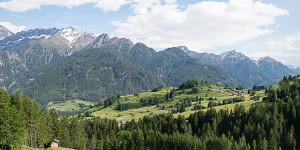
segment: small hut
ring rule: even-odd
[[[58,148],[58,146],[59,140],[55,139],[53,139],[50,146],[52,148]]]

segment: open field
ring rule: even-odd
[[[94,104],[94,102],[78,100],[69,100],[62,103],[53,103],[48,106],[49,109],[53,109],[64,112],[77,111],[81,110],[82,109],[88,108],[89,106]]]
[[[182,90],[176,89],[177,94],[171,101],[167,101],[157,104],[159,105],[144,106],[140,107],[136,107],[126,110],[121,111],[116,109],[119,107],[117,101],[112,105],[106,108],[93,108],[88,111],[91,111],[93,116],[98,117],[111,119],[115,119],[118,121],[128,121],[132,119],[138,120],[138,119],[148,115],[154,115],[171,112],[171,111],[177,103],[181,103],[183,99],[190,98],[200,97],[204,99],[201,103],[201,105],[207,107],[209,102],[212,101],[216,103],[222,102],[224,99],[237,98],[230,93],[222,92],[209,92],[208,89],[213,89],[224,90],[224,88],[222,87],[210,85],[211,86],[206,86],[198,87],[199,93],[188,94],[192,90],[186,88],[184,94]],[[157,92],[153,92],[141,93],[137,95],[129,95],[123,96],[119,99],[119,103],[124,104],[136,105],[138,104],[142,105],[139,99],[146,99],[150,97],[164,98],[167,93],[171,91],[174,87],[167,87],[169,88],[164,88]],[[241,102],[237,102],[233,104],[229,104],[212,107],[217,110],[224,109],[232,110],[236,104],[244,105],[248,110],[251,105],[262,100],[262,98],[264,95],[264,91],[261,91],[257,94],[261,97],[258,101],[250,100],[250,95],[246,94],[242,94],[246,101]],[[193,109],[195,105],[199,104],[199,102],[193,102],[192,106],[186,107],[185,112],[179,113],[175,113],[174,116],[183,115],[187,117],[192,113],[194,113],[199,110],[194,111]],[[209,98],[218,98],[215,100],[209,100]],[[207,109],[201,109],[204,111],[208,110]],[[162,106],[166,107],[162,110]],[[247,93],[246,90],[242,92]]]

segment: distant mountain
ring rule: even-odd
[[[219,67],[231,77],[237,81],[241,85],[245,86],[249,88],[255,85],[263,85],[268,86],[273,84],[281,80],[284,75],[293,75],[297,73],[286,66],[272,58],[268,57],[264,57],[257,60],[251,59],[245,55],[241,53],[234,50],[223,53],[219,55],[212,54],[206,53],[199,53],[188,50],[186,47],[182,46],[178,48],[181,49],[190,56],[199,60],[204,64],[215,65]]]
[[[46,65],[57,61],[65,57],[70,55],[75,52],[87,48],[86,45],[82,44],[83,46],[80,45],[80,42],[75,43],[79,45],[71,47],[70,42],[64,38],[59,35],[55,35],[50,38],[46,39],[34,40],[26,43],[12,50],[0,50],[0,87],[8,89],[14,84],[18,75],[22,74],[28,70],[44,65]],[[99,37],[95,38],[96,40],[106,35],[100,35]],[[74,40],[80,41],[83,36]]]
[[[295,71],[290,69],[286,66],[281,63],[282,62],[277,61],[274,59],[270,57],[261,57],[257,62],[258,67],[265,72],[273,79],[281,81],[280,80],[284,77],[282,76],[289,75],[295,75],[296,73]]]
[[[0,27],[0,40],[1,40],[9,36],[13,35],[13,33],[9,30],[3,26],[1,24]]]
[[[296,67],[291,65],[287,65],[288,68],[292,70],[295,74],[300,74],[300,67]]]
[[[106,41],[110,40],[107,34],[104,34],[97,36],[91,33],[82,32],[70,27],[69,28],[57,30],[55,29],[38,29],[26,31],[23,31],[7,38],[0,40],[0,43],[5,43],[2,41],[9,41],[10,45],[5,45],[5,47],[16,47],[12,49],[4,49],[0,50],[0,87],[4,88],[8,88],[12,86],[15,82],[17,75],[26,71],[42,65],[46,65],[53,62],[57,61],[65,57],[70,55],[75,52],[84,49],[92,47],[94,48],[101,47]],[[39,36],[45,32],[52,33],[47,36]],[[31,37],[40,37],[38,38],[29,38]],[[19,38],[24,37],[26,38]]]
[[[157,52],[152,49],[141,43],[133,44],[130,40],[122,38],[123,39],[115,39],[104,47],[108,47],[111,51],[120,56],[124,59],[133,63],[154,74],[158,76],[168,85],[172,86],[176,86],[191,79],[206,80],[213,84],[217,83],[223,85],[227,84],[231,86],[237,86],[237,83],[233,80],[225,73],[217,67],[209,65],[204,65],[197,60],[190,57],[178,48],[170,48],[163,51]]]
[[[7,50],[16,48],[24,44],[34,40],[45,39],[47,39],[51,37],[55,34],[59,32],[59,29],[54,28],[50,29],[46,29],[36,28],[38,29],[33,29],[26,31],[22,31],[15,34],[7,37],[4,39],[0,40],[0,50]]]
[[[121,59],[116,55],[104,48],[90,49],[75,53],[72,55],[50,64],[35,68],[27,72],[17,79],[16,83],[10,89],[14,91],[18,90],[42,104],[46,104],[50,101],[60,101],[72,99],[79,99],[93,101],[98,101],[99,99],[118,94],[131,94],[151,90],[155,87],[161,85],[165,85],[160,79],[151,73],[144,70],[131,63],[125,61]]]

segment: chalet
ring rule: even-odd
[[[223,90],[223,92],[231,93],[231,90]]]
[[[239,91],[232,91],[232,95],[235,96],[239,96],[244,95]]]
[[[53,139],[50,146],[52,148],[58,148],[58,146],[59,140],[55,139]]]
[[[220,90],[214,89],[210,89],[207,91],[214,92],[218,92]]]

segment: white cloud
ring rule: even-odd
[[[76,6],[83,4],[94,2],[97,2],[97,0],[9,0],[11,1],[1,2],[0,3],[0,7],[11,11],[18,12],[24,12],[31,9],[41,9],[39,8],[43,5],[52,5],[61,6],[69,8],[73,8],[71,7]]]
[[[300,32],[298,33],[297,33],[293,35],[287,37],[283,40],[277,41],[273,40],[271,41],[267,41],[267,44],[271,50],[272,49],[283,50],[289,52],[300,52]]]
[[[120,8],[122,6],[129,3],[129,1],[125,0],[99,0],[95,6],[96,7],[101,8],[104,12],[109,11],[118,11]]]
[[[15,33],[19,32],[25,29],[27,27],[22,25],[23,26],[20,26],[14,25],[8,22],[0,22],[0,25],[4,26],[6,28],[12,32]]]
[[[35,9],[40,9],[41,6],[46,5],[52,5],[66,7],[71,9],[72,7],[77,6],[88,3],[95,3],[95,7],[97,7],[103,9],[103,11],[116,11],[123,5],[128,4],[129,1],[125,0],[8,0],[10,1],[0,2],[0,7],[14,12],[24,12],[28,10]]]
[[[262,52],[257,52],[250,55],[253,56],[260,56],[258,57],[267,56],[273,57],[276,59],[284,63],[284,64],[298,66],[296,67],[300,67],[300,59],[296,56],[300,56],[300,32],[286,37],[282,40],[272,40],[267,42],[267,45],[269,49]]]
[[[194,50],[213,48],[219,46],[225,46],[271,33],[273,31],[268,26],[276,23],[274,20],[277,16],[289,15],[288,11],[278,8],[272,4],[265,4],[259,1],[255,2],[251,0],[231,0],[228,2],[222,2],[204,1],[188,5],[184,10],[172,0],[164,0],[165,4],[160,0],[133,0],[132,7],[134,14],[128,17],[125,22],[117,21],[111,23],[119,28],[115,32],[116,35],[131,39],[135,42],[142,42],[151,47],[158,48],[164,48],[173,46],[184,45]]]
[[[171,4],[176,3],[176,0],[164,0],[165,2],[166,3]]]

